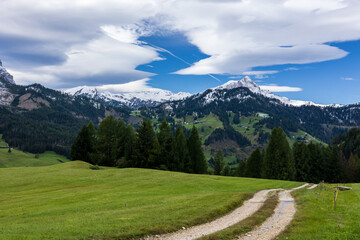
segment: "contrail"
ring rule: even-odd
[[[190,63],[185,60],[174,54],[170,51],[166,49],[160,47],[147,42],[142,42],[145,43],[160,51],[165,52],[172,56],[181,61],[189,66],[193,66],[194,65]],[[221,80],[220,80],[211,74],[207,74],[207,75],[216,80],[219,82],[221,82]]]

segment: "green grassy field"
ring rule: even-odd
[[[52,166],[28,168],[12,168],[0,169],[0,239],[124,239],[175,230],[210,220],[224,214],[239,205],[253,193],[261,189],[282,187],[286,188],[297,187],[301,183],[293,182],[214,176],[204,175],[193,175],[182,173],[142,169],[129,169],[103,168],[99,170],[91,170],[88,163],[76,161]]]
[[[186,116],[186,121],[190,123],[195,121],[199,122],[203,122],[195,124],[195,127],[198,129],[199,135],[203,143],[204,143],[206,139],[210,136],[213,131],[218,128],[223,128],[223,124],[222,123],[217,116],[213,114],[210,114],[202,118],[200,118],[196,120],[191,116]],[[183,125],[186,129],[191,130],[193,124],[185,124]],[[175,121],[183,121],[183,119],[175,119]]]
[[[8,149],[0,149],[0,168],[17,167],[24,167],[45,166],[57,164],[70,161],[65,157],[57,154],[53,152],[46,152],[38,155],[38,158],[35,158],[35,154],[25,153],[21,151],[15,149],[11,149],[11,153],[8,153]],[[0,146],[9,146],[5,142],[1,140],[1,134],[0,136]]]
[[[349,191],[339,192],[336,212],[333,208],[333,185],[326,185],[326,190],[319,187],[312,190],[302,189],[294,192],[293,194],[297,202],[297,206],[298,210],[290,227],[278,238],[281,239],[308,240],[312,239],[347,240],[356,240],[360,239],[360,184],[349,184],[353,189]]]
[[[0,134],[0,147],[8,147],[8,144],[2,140],[2,136],[4,135]]]

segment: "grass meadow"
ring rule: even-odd
[[[287,239],[302,240],[322,239],[335,240],[356,240],[360,239],[360,184],[346,184],[353,189],[349,191],[339,191],[335,211],[333,206],[334,190],[335,185],[325,185],[322,187],[319,186],[312,190],[302,189],[294,192],[298,210],[290,227],[278,238],[283,240]]]
[[[0,229],[0,239],[130,239],[148,235],[167,232],[205,222],[220,216],[240,205],[256,191],[269,188],[290,188],[301,185],[302,183],[283,181],[241,178],[190,174],[144,169],[130,169],[104,168],[97,170],[91,170],[88,163],[77,161],[43,167],[32,167],[4,168],[0,169]]]

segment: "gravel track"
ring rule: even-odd
[[[279,199],[280,201],[274,211],[274,214],[270,217],[260,226],[256,228],[252,231],[238,238],[240,240],[269,240],[273,239],[281,233],[289,225],[293,218],[296,211],[296,208],[294,199],[290,193],[295,190],[308,186],[309,184],[302,185],[302,186],[288,190],[281,191],[279,194]]]
[[[157,239],[168,240],[189,240],[194,239],[222,230],[231,226],[249,217],[262,207],[264,203],[268,197],[268,193],[272,191],[282,190],[284,189],[270,189],[257,192],[252,198],[244,202],[244,204],[230,213],[226,215],[211,222],[196,226],[187,229],[183,229],[173,233],[161,235],[151,236],[143,239],[148,240],[153,240]]]
[[[310,187],[306,189],[311,189],[309,190],[316,188],[318,185],[319,184],[315,184]]]

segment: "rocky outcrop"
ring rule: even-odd
[[[21,108],[26,109],[31,111],[32,110],[38,109],[44,106],[49,107],[50,107],[50,103],[42,98],[38,97],[30,97],[33,95],[30,93],[28,93],[21,96],[20,95],[18,107]]]

